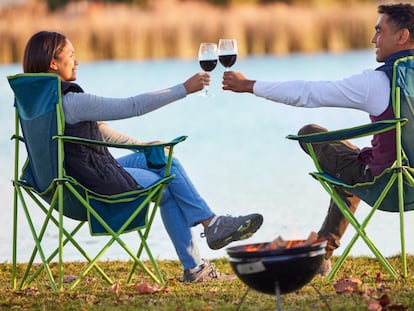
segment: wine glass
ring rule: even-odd
[[[200,44],[198,58],[200,66],[203,70],[205,72],[210,72],[215,69],[218,60],[217,51],[217,44],[215,43],[205,43],[205,42]],[[199,94],[199,96],[212,96],[212,94],[208,91],[208,87],[205,85],[202,93]]]
[[[237,40],[235,39],[221,39],[219,40],[218,49],[218,57],[221,64],[225,67],[225,71],[229,71],[231,66],[233,66],[236,61],[238,52],[237,44]]]

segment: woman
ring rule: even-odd
[[[78,63],[75,57],[72,43],[62,33],[42,31],[33,35],[28,42],[24,54],[23,68],[25,73],[33,73],[50,72],[59,75],[62,81],[62,100],[65,117],[65,135],[76,136],[118,143],[143,143],[112,129],[102,121],[121,119],[138,116],[155,110],[202,89],[204,85],[210,83],[210,76],[206,73],[197,73],[183,83],[161,91],[141,94],[131,97],[118,99],[101,97],[84,93],[81,87],[71,81],[76,81],[76,71]],[[219,249],[234,241],[250,237],[262,224],[262,216],[258,214],[237,217],[225,216],[216,216],[196,190],[178,160],[174,158],[170,172],[176,175],[164,192],[160,205],[161,216],[184,270],[183,282],[203,281],[218,278],[217,273],[212,265],[200,257],[196,243],[191,234],[191,227],[201,223],[204,227],[204,235],[210,248]],[[106,147],[98,148],[74,144],[66,144],[65,149],[65,168],[67,173],[92,190],[104,194],[114,194],[147,186],[164,175],[164,169],[148,167],[143,153],[133,153],[114,160]]]

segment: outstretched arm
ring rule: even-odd
[[[124,98],[113,98],[105,97],[84,93],[68,93],[63,96],[63,107],[65,114],[65,121],[70,124],[86,121],[106,121],[123,119],[141,115],[148,113],[183,98],[187,95],[193,93],[202,89],[204,85],[210,83],[210,78],[209,74],[203,73],[197,73],[185,81],[185,82],[169,88],[161,90],[139,94],[135,96]]]

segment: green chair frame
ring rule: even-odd
[[[407,261],[405,237],[404,212],[414,209],[414,170],[409,164],[414,162],[413,143],[414,135],[414,57],[410,56],[397,60],[394,65],[392,87],[392,102],[395,119],[385,120],[347,129],[306,135],[288,135],[287,138],[306,144],[318,172],[310,173],[324,188],[352,226],[356,233],[334,265],[328,276],[329,281],[333,279],[343,264],[357,240],[361,238],[393,279],[398,279],[398,276],[407,277]],[[323,172],[319,164],[312,145],[314,144],[338,141],[368,136],[390,130],[395,130],[396,138],[396,161],[372,182],[349,185]],[[400,269],[395,268],[383,255],[366,233],[365,229],[377,210],[399,213],[399,217],[401,252],[401,264]],[[338,193],[339,188],[354,194],[371,206],[371,210],[365,218],[359,221],[351,211]]]
[[[174,146],[188,138],[184,136],[178,137],[170,142],[151,145],[130,145],[109,143],[68,136],[64,136],[64,116],[62,105],[61,83],[59,77],[53,74],[20,74],[12,76],[8,76],[8,80],[15,94],[15,101],[27,101],[30,106],[32,100],[36,101],[36,89],[45,92],[48,97],[50,92],[56,92],[55,100],[50,104],[55,111],[56,133],[53,133],[51,139],[57,146],[56,150],[57,176],[51,180],[46,190],[40,191],[20,177],[20,172],[25,169],[32,156],[27,152],[28,159],[22,166],[19,160],[21,151],[21,143],[25,144],[27,138],[22,134],[20,112],[15,104],[15,132],[12,138],[15,142],[15,159],[13,184],[14,189],[13,236],[12,265],[12,289],[22,289],[31,284],[44,270],[53,290],[72,289],[76,287],[91,269],[95,269],[109,284],[115,283],[99,265],[99,261],[115,241],[129,256],[132,261],[128,282],[130,282],[138,265],[154,282],[161,284],[165,282],[151,251],[147,241],[163,192],[175,175],[171,173],[171,168]],[[166,165],[165,176],[145,189],[114,195],[101,195],[88,190],[73,178],[67,175],[64,168],[64,143],[73,143],[95,145],[145,152],[147,160],[158,165]],[[24,214],[30,229],[35,246],[27,263],[25,271],[18,286],[17,261],[19,213],[20,208]],[[87,264],[69,286],[64,286],[64,248],[68,243],[72,244],[86,260]],[[102,204],[130,204],[134,206],[131,213],[121,225],[115,228],[100,216],[93,202],[98,202]],[[75,236],[85,223],[89,223],[91,235],[107,235],[111,238],[94,257],[88,255]],[[65,226],[66,211],[73,205],[85,209],[88,219],[80,219],[78,224],[69,230]],[[47,255],[42,243],[45,234],[50,223],[56,225],[58,229],[57,247]],[[133,251],[121,238],[122,233],[136,231],[140,242],[137,251]],[[31,217],[32,208],[39,208],[46,214],[42,226],[36,226]],[[92,218],[104,228],[103,232],[94,233],[90,223]],[[51,264],[56,257],[58,262],[56,281],[52,272]],[[153,271],[140,259],[144,249]],[[19,92],[26,92],[31,86],[35,87],[29,96],[20,96]],[[131,228],[131,225],[139,218],[143,218],[139,226]],[[41,264],[36,268],[33,262],[40,256]],[[42,90],[43,79],[51,90]],[[29,207],[28,201],[34,202],[36,206]],[[165,156],[165,148],[169,149],[168,156]],[[68,196],[73,200],[68,200]]]

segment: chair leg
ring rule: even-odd
[[[334,278],[339,270],[342,266],[349,254],[352,248],[359,237],[358,233],[357,235],[356,233],[351,241],[347,246],[341,255],[336,261],[328,275],[327,278],[330,281]]]
[[[30,270],[33,263],[34,257],[38,251],[45,269],[46,273],[49,280],[53,289],[56,291],[57,287],[55,282],[51,271],[42,248],[41,243],[44,233],[50,218],[48,217],[52,211],[50,209],[43,224],[39,236],[37,233],[34,226],[33,222],[31,221],[30,214],[23,198],[22,194],[20,192],[20,198],[24,212],[30,228],[35,244],[35,248],[32,255],[31,259],[28,263],[26,270],[21,283],[20,288],[23,288],[29,284],[26,281]],[[50,208],[53,209],[53,207]]]
[[[18,215],[18,190],[16,189],[17,185],[15,185],[14,188],[14,199],[13,220],[13,239],[12,244],[13,242],[12,249],[12,289],[16,289],[17,281],[17,235],[18,229],[17,225]]]
[[[160,282],[157,282],[163,284],[164,280],[162,275],[159,269],[158,265],[154,259],[151,251],[146,242],[155,216],[158,209],[159,203],[161,197],[162,196],[158,195],[156,201],[153,206],[152,211],[149,218],[147,226],[145,229],[144,234],[138,229],[138,234],[140,237],[141,242],[136,257],[140,258],[144,247],[152,266],[153,267]],[[135,261],[130,270],[130,273],[127,279],[127,283],[130,283],[137,266]],[[160,191],[161,195],[165,186]]]
[[[404,211],[404,203],[403,182],[403,177],[404,177],[402,172],[401,171],[398,175],[398,187],[399,209],[400,230],[401,252],[401,269],[402,269],[401,273],[404,278],[408,277],[407,268],[406,250],[405,241],[405,232]],[[404,174],[407,175],[411,175],[405,170],[404,169]]]
[[[34,260],[40,247],[41,248],[40,244],[46,231],[49,221],[58,227],[59,221],[52,214],[54,210],[52,207],[55,201],[53,199],[49,210],[35,197],[30,193],[28,193],[37,205],[46,215],[45,219],[46,219],[37,236],[37,240],[39,241],[39,247],[35,246],[29,260],[19,288],[24,288],[34,281],[39,274],[45,269],[47,274],[48,272],[50,262],[60,253],[60,249],[58,246],[41,265],[28,277]],[[74,238],[77,233],[85,223],[84,221],[78,224],[70,233],[63,228],[62,233],[65,238],[62,242],[62,248],[70,242],[84,257],[89,262],[92,260],[79,244]],[[95,264],[94,267],[109,284],[114,284],[110,277],[102,270],[99,265]],[[51,286],[56,290],[63,285],[57,286],[53,278]],[[25,207],[25,201],[21,201],[24,209]],[[17,279],[17,276],[14,276],[14,283]],[[26,214],[27,216],[28,210]]]
[[[361,227],[354,217],[350,222],[357,232],[350,244],[346,249],[344,254],[340,258],[337,263],[335,263],[334,267],[330,274],[328,275],[328,279],[332,279],[334,275],[342,264],[345,259],[348,255],[352,247],[355,243],[358,238],[361,237],[365,243],[375,256],[381,264],[387,271],[394,280],[398,279],[398,275],[394,268],[391,265],[388,260],[384,258],[382,254],[379,251],[374,244],[369,238],[364,231],[364,226]],[[335,266],[338,265],[338,268]]]
[[[119,237],[116,233],[112,231],[113,234],[112,237],[102,249],[89,263],[81,272],[78,277],[71,285],[68,289],[73,289],[86,275],[96,264],[101,257],[116,240],[120,246],[129,254],[136,264],[140,266],[144,271],[154,282],[158,283],[162,283],[142,262],[131,250]]]
[[[91,215],[97,219],[111,237],[111,238],[98,254],[90,261],[86,268],[84,268],[77,278],[70,287],[70,289],[74,288],[84,277],[88,272],[91,268],[95,266],[97,262],[112,244],[116,241],[120,247],[122,247],[131,257],[134,261],[134,264],[138,265],[154,282],[161,284],[163,281],[158,279],[143,263],[131,250],[120,237],[120,235],[125,229],[129,224],[132,219],[140,212],[137,210],[130,216],[129,220],[125,222],[118,232],[113,231],[97,212],[92,208],[89,211]],[[86,208],[88,206],[88,202],[82,197],[81,197],[73,187],[69,183],[65,185]],[[141,204],[144,206],[151,203],[152,196],[147,196]]]
[[[398,279],[397,274],[395,270],[379,251],[374,244],[369,238],[364,231],[366,226],[378,207],[376,203],[370,213],[361,225],[357,220],[346,204],[342,200],[335,188],[321,180],[319,180],[327,192],[331,194],[331,197],[340,209],[349,222],[354,228],[356,230],[356,234],[351,242],[351,245],[345,249],[345,253],[341,256],[331,271],[328,275],[328,279],[332,279],[342,265],[356,241],[360,237],[363,239],[365,243],[379,261],[383,267],[387,270],[393,279]],[[382,194],[379,198],[379,202],[382,202],[383,196],[387,193],[393,182],[392,180],[384,190]]]

